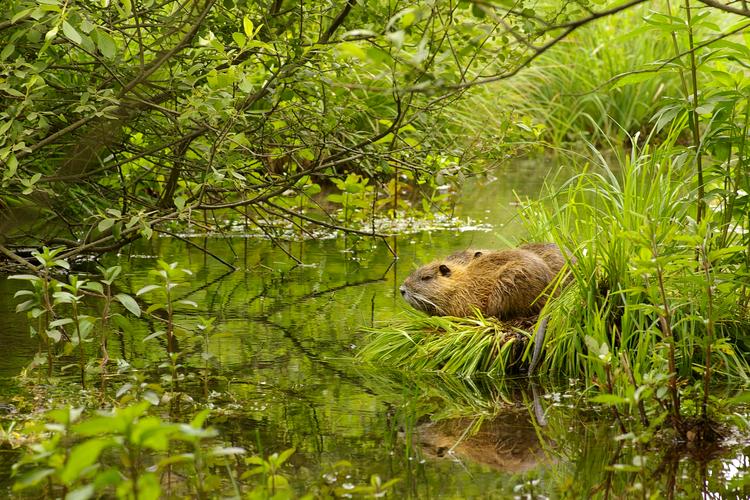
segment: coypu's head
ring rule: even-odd
[[[472,260],[482,255],[482,251],[467,250],[452,254],[443,261],[433,262],[418,269],[411,274],[400,288],[400,292],[406,301],[413,307],[429,315],[451,315],[454,308],[453,304],[455,288],[464,274],[467,266]]]
[[[447,260],[443,262],[435,262],[421,267],[408,276],[400,288],[400,292],[406,301],[413,307],[429,315],[445,315],[444,309],[445,301],[450,290],[453,286],[453,276],[457,267],[461,267],[461,263],[456,266]]]

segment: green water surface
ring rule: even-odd
[[[435,374],[397,373],[385,367],[363,365],[354,358],[365,337],[362,328],[396,319],[408,309],[397,290],[401,282],[416,266],[459,249],[504,247],[525,237],[515,217],[517,196],[536,196],[549,165],[536,161],[494,173],[494,177],[469,180],[454,213],[469,230],[437,229],[399,235],[384,241],[343,237],[281,243],[304,264],[297,264],[267,238],[191,236],[191,241],[239,267],[236,272],[178,239],[162,237],[138,245],[102,263],[125,267],[117,286],[130,294],[153,281],[149,273],[159,259],[190,269],[194,274],[174,291],[178,298],[196,302],[197,308],[178,304],[176,316],[183,367],[180,388],[194,400],[182,404],[186,420],[200,407],[213,407],[211,424],[220,429],[227,444],[265,455],[292,447],[297,448],[285,472],[299,493],[324,480],[348,487],[368,483],[374,473],[383,479],[400,478],[392,494],[397,498],[568,498],[661,496],[721,498],[743,497],[748,491],[743,481],[750,466],[748,438],[736,432],[722,450],[693,457],[674,457],[665,449],[642,448],[647,464],[646,473],[618,472],[617,464],[633,465],[634,451],[620,449],[610,413],[592,410],[585,402],[584,389],[569,381],[545,387],[523,378],[512,380],[461,380]],[[25,316],[15,313],[13,294],[24,284],[3,278],[0,282],[0,310],[4,356],[0,357],[3,397],[7,400],[25,390],[12,379],[30,362],[39,346],[29,336]],[[133,320],[127,334],[112,336],[110,354],[157,382],[166,369],[158,367],[165,358],[164,342],[142,340],[162,325],[154,319]],[[210,342],[208,366],[202,354],[203,345],[195,334],[199,316],[215,318],[217,336]],[[0,484],[10,496],[10,466],[18,457],[19,450],[5,449],[0,455]],[[334,464],[343,460],[352,463],[345,474],[333,474]],[[387,245],[399,253],[395,260]]]

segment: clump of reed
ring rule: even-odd
[[[617,159],[614,166],[602,156],[558,189],[550,189],[546,197],[527,205],[522,217],[535,240],[550,239],[571,252],[577,262],[571,268],[574,284],[550,305],[546,355],[539,372],[583,376],[588,380],[606,380],[605,360],[635,375],[643,375],[654,369],[689,379],[703,373],[709,361],[714,375],[749,380],[748,364],[734,341],[739,331],[748,326],[746,284],[744,280],[747,247],[718,245],[720,213],[711,213],[698,224],[693,216],[696,206],[688,157],[677,154],[668,144],[652,150],[647,145],[641,148],[635,146],[629,157]]]
[[[415,371],[434,371],[465,377],[480,375],[499,376],[518,371],[523,367],[522,359],[530,336],[527,330],[534,324],[531,320],[506,323],[477,314],[475,318],[430,317],[411,313],[401,321],[370,329],[366,344],[359,354],[360,359],[397,368]]]

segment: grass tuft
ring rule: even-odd
[[[721,212],[713,211],[697,224],[692,165],[674,144],[679,129],[657,147],[633,145],[630,156],[611,159],[600,156],[560,188],[551,188],[542,200],[529,203],[521,216],[533,240],[552,241],[569,250],[577,262],[571,268],[573,282],[549,308],[550,319],[547,330],[545,356],[539,372],[580,377],[589,382],[606,380],[608,371],[649,384],[662,374],[668,373],[672,348],[677,376],[692,381],[702,374],[709,343],[714,353],[712,374],[724,380],[750,380],[749,365],[740,339],[748,327],[748,317],[742,313],[745,284],[743,269],[744,250],[742,246],[722,247],[719,243]]]
[[[434,371],[465,377],[480,375],[498,376],[519,371],[522,365],[522,360],[530,335],[526,330],[535,322],[529,319],[506,324],[492,318],[485,318],[478,314],[475,318],[428,317],[415,314],[400,322],[390,324],[380,328],[368,329],[369,335],[365,346],[358,355],[360,359],[397,368],[421,371]]]

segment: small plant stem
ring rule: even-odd
[[[611,369],[611,364],[608,362],[605,366],[605,371],[606,373],[608,390],[610,394],[614,394],[614,384]],[[612,410],[619,427],[622,434],[627,434],[627,429],[622,420],[616,406],[615,405],[611,405]]]
[[[46,337],[46,332],[43,332],[44,325],[43,320],[44,315],[39,315],[37,322],[37,332],[45,346],[39,345],[39,353],[41,356],[41,350],[45,348],[47,349],[49,355],[49,340],[47,336]],[[41,381],[43,374],[43,372],[40,365],[39,375]],[[49,357],[48,358],[48,366],[50,363]]]
[[[204,333],[204,374],[203,378],[204,394],[204,398],[208,399],[208,389],[209,367],[209,363],[208,359],[209,347],[208,343],[209,341],[209,335],[208,328],[206,328],[203,333]]]
[[[42,278],[43,286],[43,297],[45,308],[45,318],[44,325],[40,329],[39,334],[44,336],[47,344],[47,360],[48,364],[47,371],[47,376],[51,378],[52,374],[53,357],[52,354],[52,344],[47,333],[47,328],[53,316],[52,310],[52,306],[49,299],[49,284],[47,271],[45,271]]]
[[[136,451],[133,447],[133,445],[128,445],[128,452],[130,464],[130,472],[131,476],[130,479],[132,483],[133,498],[137,500],[139,498],[138,481],[139,477],[138,470],[138,457]]]
[[[701,415],[704,422],[707,422],[707,412],[709,392],[709,388],[711,380],[712,346],[714,335],[713,310],[713,301],[712,286],[710,271],[710,263],[706,252],[705,241],[702,250],[702,262],[706,280],[707,313],[706,334],[704,382],[704,391],[701,411]]]
[[[719,247],[722,248],[728,246],[728,236],[737,193],[738,186],[733,181],[731,168],[734,137],[734,133],[730,131],[728,142],[728,155],[726,161],[727,168],[724,174],[724,206],[721,226],[720,231]],[[736,119],[737,104],[732,107],[730,123],[735,123]],[[737,162],[739,163],[741,156],[742,144],[740,142]]]
[[[685,0],[688,41],[689,45],[690,67],[692,94],[692,108],[690,114],[691,118],[690,121],[695,151],[696,170],[698,179],[698,201],[696,219],[696,223],[700,226],[705,210],[705,191],[702,162],[702,151],[699,124],[699,118],[697,110],[698,104],[698,93],[697,68],[694,43],[692,18],[690,0]]]
[[[746,168],[746,148],[750,122],[750,98],[746,100],[745,113],[745,119],[740,142],[735,171],[734,191],[735,195],[747,175]],[[738,299],[741,315],[745,315],[747,311],[748,294],[747,293],[747,287],[744,283]],[[745,253],[745,267],[750,269],[750,239],[748,239],[748,244]],[[750,214],[746,211],[745,215],[746,219],[746,223],[744,227],[750,226]],[[733,212],[734,205],[732,204],[730,213]],[[741,222],[741,218],[739,218],[738,224]]]
[[[684,73],[681,66],[678,66],[678,72],[680,77],[682,89],[685,96],[687,98],[689,94],[687,83]],[[671,37],[675,54],[675,55],[679,56],[680,52],[679,45],[677,40],[677,36],[675,31],[671,31]],[[667,12],[671,18],[673,16],[671,6],[671,1],[666,1]]]
[[[200,442],[196,441],[194,445],[194,455],[195,459],[194,465],[196,473],[196,489],[198,498],[202,500],[208,497],[205,487],[203,456],[201,452]]]
[[[688,34],[690,58],[690,68],[692,88],[692,108],[689,114],[690,127],[693,138],[694,147],[696,148],[696,166],[698,181],[698,203],[696,217],[697,223],[700,223],[703,217],[705,203],[704,205],[705,189],[703,175],[701,146],[700,141],[700,134],[697,109],[698,92],[697,89],[697,68],[695,56],[691,9],[689,0],[685,0]],[[690,90],[681,67],[679,68],[679,74],[685,99],[690,101]],[[676,32],[672,31],[671,36],[675,52],[678,56],[680,53]],[[672,16],[671,2],[666,3],[668,15]]]
[[[672,330],[671,321],[671,313],[664,285],[663,271],[657,260],[657,276],[663,308],[663,313],[659,317],[659,321],[662,332],[668,345],[669,387],[670,396],[672,401],[672,409],[671,414],[674,428],[679,432],[681,428],[680,405],[679,393],[677,386],[677,378],[675,358],[675,342]],[[652,240],[652,252],[656,260],[657,257],[656,242]]]
[[[111,286],[106,283],[106,292],[104,298],[104,304],[101,321],[101,344],[100,346],[102,357],[100,365],[101,389],[102,395],[104,395],[106,388],[106,370],[109,359],[107,347],[107,331],[110,307],[111,299]]]
[[[171,380],[170,384],[172,393],[176,388],[176,374],[175,351],[174,345],[173,318],[173,306],[171,298],[171,289],[172,285],[171,280],[167,276],[165,287],[167,314],[167,350],[170,363],[171,373]]]
[[[167,352],[171,355],[173,351],[173,325],[172,321],[173,317],[173,308],[171,298],[170,288],[169,287],[170,283],[167,282],[166,294],[167,308]]]
[[[630,363],[629,359],[626,353],[621,352],[620,355],[621,364],[623,367],[629,378],[631,383],[636,390],[637,384]],[[642,424],[646,427],[650,426],[649,425],[649,420],[646,413],[644,404],[643,400],[639,398],[637,405]]]
[[[74,299],[72,303],[72,313],[74,324],[75,324],[76,334],[78,340],[79,362],[80,373],[81,379],[81,384],[82,388],[85,388],[85,362],[83,348],[83,342],[81,337],[79,320],[76,299]]]

